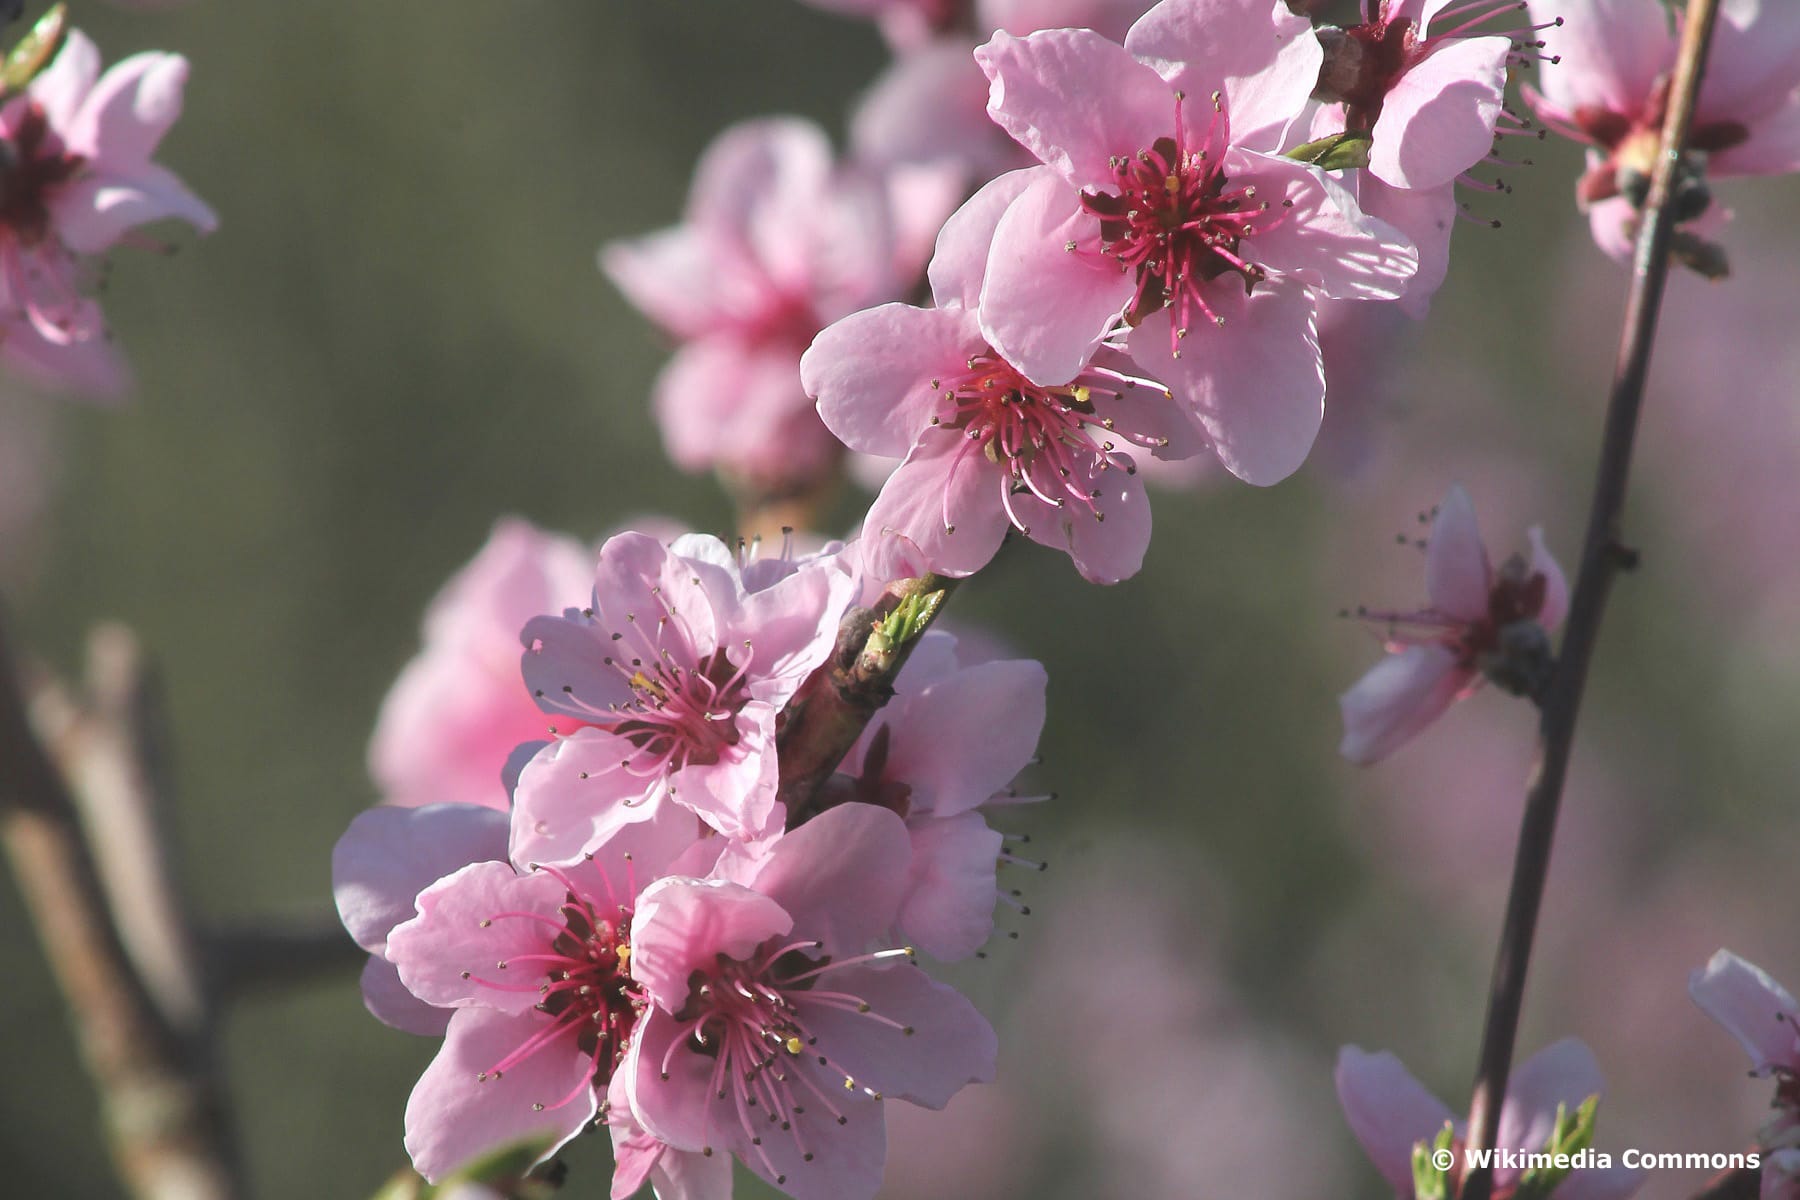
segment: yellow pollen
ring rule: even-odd
[[[1172,196],[1178,193],[1180,189],[1180,181],[1177,175],[1171,174],[1165,177],[1165,190]]]
[[[797,1056],[801,1054],[803,1049],[803,1044],[799,1038],[790,1036],[785,1043],[785,1048],[790,1055]]]

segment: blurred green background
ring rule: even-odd
[[[786,0],[324,4],[209,1],[137,13],[89,0],[74,11],[111,61],[147,47],[192,59],[187,111],[161,156],[221,213],[222,230],[170,259],[119,251],[105,303],[140,375],[139,396],[117,412],[26,396],[5,401],[23,419],[53,421],[55,476],[36,536],[8,562],[5,599],[21,641],[65,672],[94,620],[127,621],[166,669],[181,785],[174,839],[195,908],[216,920],[327,911],[331,844],[373,794],[363,755],[380,697],[415,648],[424,604],[505,512],[588,538],[649,510],[724,532],[732,513],[711,480],[680,476],[664,460],[645,400],[666,348],[595,271],[595,247],[678,219],[694,157],[726,123],[772,111],[811,115],[841,136],[846,106],[887,59],[874,31]],[[1419,559],[1393,539],[1457,477],[1470,485],[1497,549],[1539,521],[1572,566],[1625,275],[1593,249],[1569,199],[1577,157],[1566,145],[1536,145],[1512,196],[1476,198],[1505,228],[1466,227],[1432,318],[1408,333],[1360,420],[1374,446],[1356,471],[1322,463],[1270,492],[1225,482],[1159,495],[1147,569],[1111,590],[1082,585],[1061,556],[1023,548],[956,597],[955,611],[1049,665],[1052,711],[1038,781],[1062,797],[1026,819],[1051,867],[1018,942],[958,977],[1005,1027],[1002,1072],[1043,1085],[998,1178],[895,1195],[1311,1197],[1267,1156],[1303,1145],[1335,1197],[1382,1194],[1334,1113],[1330,1058],[1342,1041],[1393,1049],[1455,1105],[1467,1084],[1530,739],[1530,713],[1485,695],[1387,767],[1358,772],[1336,759],[1336,697],[1376,656],[1374,641],[1334,614],[1355,602],[1405,604],[1420,594]],[[1727,943],[1800,985],[1794,861],[1800,618],[1792,575],[1741,586],[1714,558],[1686,515],[1723,499],[1787,509],[1756,562],[1797,558],[1794,492],[1739,495],[1750,478],[1682,434],[1667,413],[1703,404],[1696,428],[1734,427],[1758,385],[1793,412],[1788,331],[1775,324],[1761,348],[1680,374],[1697,337],[1663,351],[1629,526],[1646,566],[1618,588],[1597,667],[1522,1047],[1576,1032],[1595,1044],[1619,1096],[1602,1114],[1603,1145],[1710,1151],[1747,1143],[1763,1100],[1725,1036],[1685,1009],[1684,972]],[[365,1196],[402,1161],[400,1113],[432,1045],[378,1025],[349,978],[239,1004],[225,1034],[231,1086],[258,1197]],[[1188,1091],[1153,1096],[1192,1182],[1152,1186],[1093,1109],[1104,1098],[1051,1069],[1112,1021],[1130,1027],[1139,993],[1113,971],[1112,942],[1137,936],[1129,904],[1074,939],[1042,923],[1090,915],[1152,864],[1171,961],[1231,997],[1215,1037],[1250,1050],[1247,1073],[1293,1089],[1257,1142],[1200,1128],[1236,1108],[1245,1072],[1197,1073]],[[98,1147],[96,1107],[14,888],[0,888],[0,1193],[74,1198],[118,1195]],[[1775,184],[1742,195],[1731,234],[1756,312],[1794,313],[1792,200]],[[1048,1023],[1021,980],[1044,977],[1095,1000],[1095,1013]],[[583,1139],[569,1195],[603,1194],[604,1139]],[[1681,278],[1673,301],[1699,321],[1721,293]],[[1169,1048],[1146,1037],[1122,1065],[1148,1072]],[[1645,1196],[1688,1195],[1697,1177],[1654,1179]]]

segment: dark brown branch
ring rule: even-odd
[[[215,930],[206,938],[213,974],[211,982],[221,1002],[260,990],[353,975],[364,967],[370,955],[351,940],[335,914],[315,920],[274,921]]]
[[[1661,301],[1667,279],[1675,221],[1670,204],[1718,11],[1718,0],[1690,0],[1656,166],[1638,240],[1622,338],[1610,396],[1588,525],[1559,661],[1542,701],[1539,757],[1527,795],[1504,923],[1490,987],[1489,1003],[1469,1119],[1470,1150],[1493,1149],[1513,1057],[1527,973],[1581,698],[1612,580],[1626,560],[1621,537],[1621,521],[1631,459]],[[1464,1183],[1461,1200],[1489,1200],[1492,1171],[1477,1168]]]
[[[930,575],[892,582],[873,609],[854,609],[844,621],[833,657],[806,681],[786,711],[778,742],[781,784],[778,796],[786,806],[790,827],[811,816],[817,795],[879,710],[892,695],[892,683],[938,609],[933,609],[915,633],[895,646],[881,626],[902,605],[939,592],[945,600],[960,580]]]
[[[200,1025],[189,1027],[180,1002],[164,1007],[142,975],[106,905],[107,888],[79,824],[75,799],[35,734],[17,671],[0,629],[0,837],[51,968],[68,1005],[83,1057],[99,1092],[113,1158],[132,1195],[143,1200],[228,1200],[243,1193],[205,1028],[203,998],[192,1011]],[[168,996],[204,997],[192,978],[165,988]],[[56,722],[55,705],[46,699],[47,722]]]

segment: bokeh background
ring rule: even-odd
[[[223,229],[168,260],[119,251],[105,303],[141,377],[137,399],[114,412],[10,390],[0,400],[0,590],[19,639],[65,672],[96,619],[128,621],[166,669],[181,788],[173,835],[194,907],[217,921],[327,911],[331,844],[375,794],[363,758],[379,700],[416,645],[423,606],[504,513],[590,538],[644,511],[725,532],[733,515],[717,485],[667,465],[645,402],[667,348],[595,271],[598,244],[675,221],[699,150],[726,123],[760,113],[802,113],[841,135],[847,106],[887,58],[875,31],[787,0],[336,4],[200,2],[150,13],[85,0],[75,14],[110,59],[153,46],[193,60],[187,110],[163,157],[222,213]],[[1143,574],[1113,589],[1082,585],[1061,556],[1024,546],[956,596],[955,614],[1049,666],[1050,724],[1036,781],[1061,799],[1013,818],[1052,866],[1020,883],[1034,912],[958,978],[1002,1027],[1002,1082],[960,1097],[945,1116],[896,1116],[887,1193],[894,1197],[1378,1197],[1384,1190],[1337,1116],[1330,1068],[1340,1043],[1391,1049],[1459,1107],[1469,1080],[1533,730],[1527,708],[1483,694],[1378,769],[1340,762],[1335,698],[1379,653],[1341,607],[1417,599],[1421,559],[1395,538],[1456,479],[1468,486],[1497,547],[1539,522],[1566,564],[1574,558],[1626,278],[1591,246],[1571,200],[1577,155],[1551,143],[1478,210],[1504,226],[1462,228],[1450,279],[1429,319],[1340,366],[1327,443],[1302,475],[1268,492],[1216,479],[1157,497],[1155,539]],[[1617,587],[1590,692],[1528,1000],[1523,1051],[1575,1033],[1595,1047],[1608,1077],[1601,1146],[1725,1152],[1748,1144],[1767,1099],[1733,1043],[1686,1000],[1685,974],[1725,944],[1800,985],[1800,751],[1800,432],[1796,197],[1781,181],[1721,192],[1739,218],[1725,236],[1738,276],[1723,285],[1674,280],[1628,517],[1644,566]],[[369,1019],[350,977],[238,1004],[225,1032],[231,1087],[258,1197],[366,1196],[400,1163],[403,1101],[434,1047]],[[112,1197],[94,1101],[14,888],[0,888],[0,1191],[19,1196]],[[573,1147],[571,1196],[604,1194],[604,1138]],[[1653,1177],[1645,1197],[1688,1196],[1702,1175]],[[865,501],[847,494],[832,521],[847,528]]]

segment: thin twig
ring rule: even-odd
[[[332,914],[313,920],[270,921],[212,931],[206,938],[213,974],[211,982],[221,1003],[255,991],[353,975],[364,967],[370,955],[351,940],[337,916]]]
[[[131,1194],[139,1200],[229,1200],[244,1193],[205,1030],[184,1029],[163,1010],[144,981],[104,902],[108,891],[79,824],[74,799],[34,733],[15,665],[0,629],[0,837],[54,975],[66,999],[85,1062],[100,1095],[113,1159]]]
[[[1659,310],[1668,272],[1675,221],[1670,202],[1692,118],[1720,0],[1689,0],[1659,154],[1643,216],[1621,343],[1606,418],[1589,521],[1560,657],[1543,701],[1538,762],[1527,795],[1501,939],[1494,966],[1484,1032],[1468,1124],[1471,1150],[1493,1149],[1513,1056],[1527,971],[1583,689],[1613,577],[1631,558],[1621,539],[1622,510]],[[1479,1167],[1468,1175],[1461,1192],[1461,1200],[1489,1200],[1492,1170]]]

